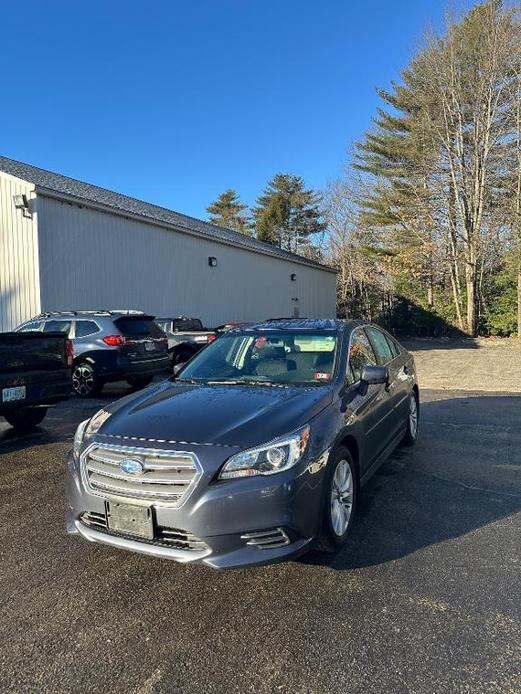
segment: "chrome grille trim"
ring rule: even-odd
[[[80,459],[82,479],[87,491],[103,498],[110,498],[132,500],[133,503],[173,507],[179,507],[186,501],[202,474],[202,468],[196,455],[191,452],[166,450],[162,449],[116,445],[94,442],[83,452]],[[143,465],[144,470],[142,475],[133,475],[120,469],[120,463],[126,458],[138,459]]]
[[[278,527],[270,529],[245,533],[241,535],[241,539],[245,540],[247,545],[256,547],[259,549],[272,549],[285,546],[290,544],[290,540],[283,528]]]

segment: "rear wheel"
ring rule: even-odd
[[[72,376],[72,386],[74,391],[77,396],[85,398],[97,396],[101,391],[103,384],[97,375],[93,366],[86,362],[80,362],[73,367]]]
[[[325,495],[323,505],[323,516],[321,529],[318,540],[318,550],[332,552],[341,547],[346,541],[352,525],[355,513],[357,501],[357,471],[352,457],[348,449],[341,447],[334,452],[330,461],[325,482]]]
[[[147,386],[152,382],[153,378],[152,376],[129,376],[126,380],[131,387],[135,389],[139,389],[143,388]]]
[[[47,407],[35,408],[26,408],[4,415],[7,422],[17,431],[24,431],[29,430],[39,425],[45,417],[47,413]]]
[[[419,416],[419,404],[417,395],[415,391],[412,391],[409,398],[409,411],[406,432],[403,441],[405,445],[411,446],[415,444],[418,438]]]

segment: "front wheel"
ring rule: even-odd
[[[409,410],[406,430],[403,441],[405,445],[411,446],[415,444],[418,438],[419,418],[419,406],[418,397],[415,391],[412,391],[409,398]]]
[[[318,539],[318,550],[332,552],[341,547],[346,541],[352,526],[357,504],[357,476],[356,467],[350,452],[347,448],[339,448],[333,455],[328,467],[325,483],[325,492],[322,525]]]
[[[4,415],[7,422],[17,431],[27,431],[39,425],[45,417],[47,413],[47,407],[36,408],[38,407],[30,408],[24,408]]]
[[[102,388],[102,383],[98,377],[93,366],[86,362],[80,362],[73,367],[72,376],[72,386],[76,395],[83,398],[93,397],[99,394]]]

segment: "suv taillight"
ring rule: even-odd
[[[66,361],[67,367],[73,367],[74,349],[73,344],[71,340],[67,338],[66,343]]]
[[[124,345],[125,339],[120,335],[111,335],[103,337],[103,341],[109,346],[115,347]]]
[[[207,343],[211,343],[212,342],[216,339],[217,339],[217,335],[213,334],[211,334],[207,336]]]
[[[168,349],[168,338],[165,336],[166,337],[162,338],[162,341],[165,348]]]

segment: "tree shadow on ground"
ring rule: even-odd
[[[376,321],[384,326],[400,340],[413,341],[418,344],[417,349],[430,349],[435,345],[449,349],[453,347],[462,348],[475,348],[479,347],[475,340],[466,333],[456,327],[433,309],[425,308],[410,298],[398,295],[393,301],[391,305],[381,312]]]
[[[422,549],[455,539],[521,511],[521,487],[516,472],[521,464],[521,397],[499,396],[453,397],[422,404],[422,437],[414,449],[400,447],[363,489],[360,495],[357,515],[347,544],[339,553],[331,555],[312,552],[298,560],[308,564],[324,565],[337,570],[350,570],[383,564],[408,556]]]

